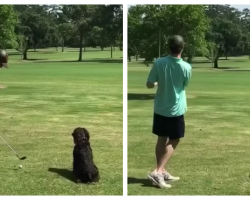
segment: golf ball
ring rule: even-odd
[[[22,169],[22,165],[19,165],[19,168]]]

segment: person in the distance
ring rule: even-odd
[[[170,182],[178,180],[181,178],[172,176],[165,168],[174,151],[179,143],[180,139],[184,137],[185,127],[184,115],[187,110],[186,94],[185,89],[190,81],[192,69],[190,64],[189,64],[180,57],[184,47],[184,41],[182,37],[178,35],[176,35],[168,39],[168,44],[170,52],[170,55],[157,59],[154,64],[149,74],[146,84],[148,88],[153,88],[157,85],[157,90],[154,102],[153,132],[158,137],[155,151],[156,155],[156,168],[148,174],[148,177],[153,183],[161,188],[171,188]]]

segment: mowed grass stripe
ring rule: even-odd
[[[250,76],[249,60],[242,62],[237,62],[237,66],[233,57],[226,61],[220,61],[220,66],[237,67],[242,70],[249,70],[249,71],[229,71],[230,69],[209,70],[211,65],[196,63],[193,66],[193,75],[191,83],[187,89],[188,105],[188,111],[185,116],[186,120],[186,135],[178,147],[168,166],[169,171],[174,175],[181,177],[181,180],[173,184],[171,189],[163,190],[152,187],[152,183],[146,178],[148,172],[155,167],[155,156],[154,151],[156,138],[152,133],[153,98],[155,93],[155,89],[151,90],[146,89],[145,84],[148,73],[150,69],[139,63],[133,62],[128,65],[128,97],[132,97],[128,101],[128,191],[129,195],[250,195],[250,173],[249,169],[250,157],[248,156],[250,149],[250,136],[249,111],[248,100],[250,96],[249,90]]]
[[[37,61],[19,61],[19,56],[10,56],[10,70],[1,70],[0,77],[0,83],[8,87],[0,90],[0,106],[1,134],[17,152],[24,156],[28,156],[26,161],[19,162],[13,153],[0,140],[0,175],[2,183],[0,189],[0,195],[122,195],[122,178],[123,174],[122,163],[123,158],[122,153],[122,105],[122,61],[112,63],[86,62],[51,62],[55,59],[69,59],[67,52],[61,53],[45,54],[46,50],[39,50],[35,53],[29,52],[28,58],[41,58],[43,54],[48,60],[44,63]],[[71,181],[73,140],[71,134],[75,127],[83,126],[89,129],[91,136],[91,142],[95,161],[100,170],[101,180],[97,185],[77,185]],[[86,59],[90,57],[98,57],[98,52],[84,53]],[[72,60],[77,59],[78,51],[72,53]],[[101,56],[108,58],[110,52],[106,51]],[[50,172],[48,168],[56,168],[58,173]],[[23,165],[23,170],[17,170],[19,164]],[[122,52],[118,52],[121,58]]]

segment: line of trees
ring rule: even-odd
[[[20,52],[24,60],[28,59],[28,49],[34,49],[34,51],[38,48],[55,47],[58,52],[60,46],[63,53],[65,46],[79,48],[79,56],[78,61],[82,60],[82,52],[85,51],[85,47],[95,47],[99,46],[102,51],[106,47],[110,47],[112,56],[113,47],[114,48],[118,46],[122,51],[123,23],[123,9],[122,5],[51,5],[0,5],[0,44],[1,48],[13,48]]]
[[[153,59],[166,54],[167,38],[172,35],[178,34],[183,36],[186,44],[182,57],[191,63],[195,56],[203,56],[210,60],[213,64],[214,68],[218,68],[218,59],[223,56],[227,59],[228,56],[248,55],[250,59],[250,11],[248,8],[241,11],[229,5],[138,5],[129,7],[128,16],[128,58],[130,62],[133,55],[137,59],[140,57],[145,59],[145,61],[153,61]]]

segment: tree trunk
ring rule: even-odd
[[[113,58],[113,49],[111,45],[111,58]]]
[[[105,50],[104,49],[104,47],[103,46],[99,46],[101,47],[101,51]]]
[[[214,68],[218,68],[218,61],[219,57],[216,57],[214,60]]]
[[[62,40],[62,52],[64,52],[64,40]]]
[[[114,52],[115,50],[115,45],[114,47]]]
[[[56,51],[58,51],[58,47],[56,47]]]
[[[131,61],[131,56],[128,56],[128,59],[130,63]]]
[[[228,60],[228,56],[226,51],[225,53],[225,57],[227,61]]]
[[[86,52],[86,47],[84,45],[84,52]]]
[[[27,55],[27,49],[25,49],[23,53],[23,60],[28,60]]]
[[[193,57],[194,56],[188,56],[187,61],[188,63],[192,63]]]
[[[79,52],[79,57],[78,61],[82,61],[82,54],[83,42],[83,38],[82,34],[80,34],[79,47],[80,47]]]
[[[138,61],[139,56],[137,54],[136,57],[136,61]]]

